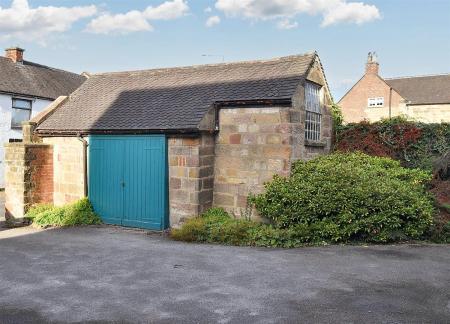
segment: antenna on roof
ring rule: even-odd
[[[200,56],[205,57],[220,57],[222,58],[222,62],[225,62],[225,57],[222,55],[207,54],[203,54]]]
[[[369,52],[368,55],[368,63],[377,63],[378,61],[378,57],[376,53],[377,52]]]

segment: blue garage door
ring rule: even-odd
[[[161,230],[168,227],[167,206],[167,183],[166,140],[164,135],[132,136],[102,136],[90,136],[89,149],[89,197],[94,209],[102,218],[105,223],[150,229]]]

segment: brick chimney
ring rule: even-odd
[[[11,48],[7,48],[5,51],[5,57],[10,59],[15,63],[22,63],[23,61],[23,54],[25,50],[21,48],[17,47],[13,47]]]
[[[369,52],[368,55],[368,57],[366,65],[366,74],[373,74],[378,75],[379,71],[379,65],[376,53],[374,52]]]

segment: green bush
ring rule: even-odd
[[[171,236],[174,240],[189,242],[212,243],[216,243],[228,245],[249,246],[287,248],[291,248],[314,244],[324,244],[322,229],[316,225],[298,225],[287,228],[281,228],[268,224],[261,223],[243,219],[234,219],[222,209],[218,208],[214,208],[200,216],[190,219],[179,229],[172,229]]]
[[[38,205],[29,210],[25,217],[31,220],[35,224],[41,227],[60,226],[92,225],[97,224],[101,224],[101,219],[95,214],[89,201],[86,197],[69,205],[61,207],[57,207],[48,204]]]
[[[331,107],[331,112],[333,123],[333,128],[337,130],[338,129],[343,126],[344,117],[341,109],[337,104],[333,103]]]
[[[219,243],[233,245],[246,245],[247,235],[247,231],[253,226],[258,224],[250,221],[232,219],[233,218],[221,208],[212,208],[199,217],[188,220],[180,229],[173,229],[171,233],[172,238],[176,240],[191,242],[198,242]]]
[[[428,172],[416,169],[408,169],[401,167],[399,162],[388,158],[373,157],[360,153],[338,153],[317,158],[309,162],[298,161],[294,164],[291,177],[285,178],[277,176],[265,186],[266,191],[262,194],[251,198],[258,211],[263,217],[270,219],[277,228],[290,228],[294,226],[303,226],[301,232],[308,236],[308,240],[312,242],[322,241],[343,242],[354,240],[377,242],[383,242],[421,238],[425,231],[429,229],[433,221],[434,210],[432,197],[426,191],[425,186],[432,177]]]
[[[443,226],[440,238],[443,243],[450,243],[450,221],[449,221]]]

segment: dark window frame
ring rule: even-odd
[[[14,129],[21,129],[22,127],[22,125],[14,125],[13,122],[13,115],[15,110],[24,110],[29,112],[29,116],[27,120],[30,120],[32,113],[33,100],[29,99],[22,98],[18,97],[12,97],[11,105],[12,109],[11,114],[11,128]],[[29,103],[29,108],[19,107],[15,105],[15,102],[19,100],[20,101],[25,101]]]

